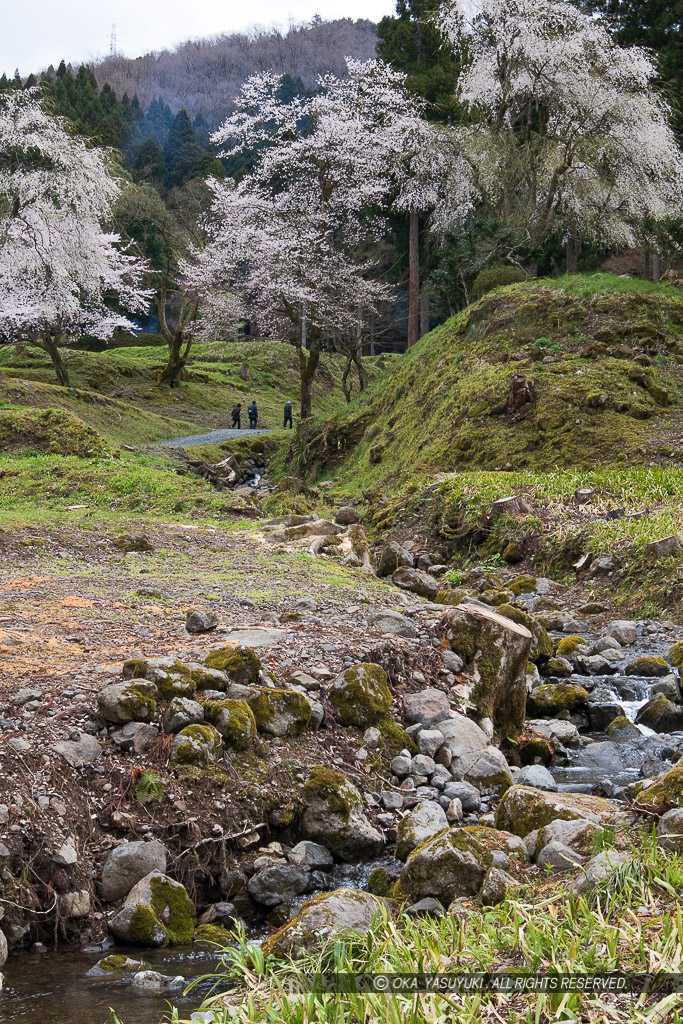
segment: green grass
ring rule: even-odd
[[[259,947],[238,931],[235,947],[224,950],[221,965],[212,979],[237,986],[227,996],[210,998],[205,1005],[213,1007],[221,1024],[419,1024],[454,1022],[472,1024],[487,1020],[517,1024],[550,1024],[557,1021],[610,1024],[681,1024],[680,996],[610,996],[546,993],[507,997],[493,994],[396,996],[383,994],[311,993],[312,980],[317,974],[344,973],[460,973],[497,972],[522,973],[679,972],[683,936],[683,911],[678,898],[683,882],[683,858],[658,851],[649,832],[631,836],[634,857],[588,896],[574,899],[568,891],[570,884],[564,878],[538,879],[523,886],[515,898],[491,910],[473,907],[471,918],[463,922],[451,916],[416,920],[381,912],[368,935],[353,941],[329,940],[320,948],[294,961],[265,958]],[[173,1021],[185,1019],[176,1012]]]

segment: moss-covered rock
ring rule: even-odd
[[[206,721],[213,725],[223,738],[227,746],[237,750],[245,750],[249,748],[256,737],[257,727],[254,715],[248,703],[242,700],[228,700],[219,701],[207,701],[202,704]]]
[[[597,824],[604,825],[614,820],[617,812],[615,806],[605,799],[585,794],[563,793],[552,793],[521,785],[515,785],[508,790],[501,800],[496,812],[495,827],[523,837],[557,819],[569,820],[583,818]]]
[[[573,672],[573,668],[571,664],[566,658],[560,657],[553,657],[548,659],[543,668],[543,675],[547,677],[564,678],[570,678]]]
[[[655,780],[651,785],[644,786],[637,795],[634,802],[636,809],[642,809],[660,815],[680,805],[683,800],[683,758],[676,765]]]
[[[199,925],[194,932],[194,943],[205,943],[225,947],[234,941],[233,933],[228,929],[221,925],[211,923]]]
[[[212,725],[203,723],[190,725],[181,730],[174,738],[171,760],[176,764],[203,767],[216,762],[221,758],[223,751],[222,737]]]
[[[668,652],[667,656],[670,663],[673,667],[679,668],[683,668],[683,641],[678,641],[672,645]]]
[[[323,766],[315,766],[310,772],[302,793],[304,809],[301,822],[302,837],[323,843],[337,857],[343,860],[352,860],[368,856],[373,856],[380,852],[384,844],[383,836],[370,823],[364,813],[362,797],[357,789],[342,773]]]
[[[262,664],[255,651],[249,647],[223,646],[223,647],[211,650],[204,659],[204,663],[207,668],[216,669],[224,673],[233,681],[245,685],[258,683]]]
[[[395,880],[394,876],[384,867],[378,866],[371,871],[368,877],[368,891],[374,895],[382,897],[388,897],[391,893]]]
[[[583,637],[570,635],[560,639],[557,645],[555,652],[556,656],[565,658],[570,660],[578,653],[582,653],[581,648],[588,649],[588,642]]]
[[[536,578],[531,576],[518,576],[508,583],[509,588],[515,596],[525,593],[534,593],[536,589]]]
[[[526,627],[532,635],[532,642],[528,660],[534,663],[543,662],[553,654],[554,646],[552,639],[546,629],[528,613],[521,609],[507,603],[504,603],[498,606],[499,613]]]
[[[683,707],[670,701],[664,694],[660,693],[649,700],[638,712],[636,719],[636,724],[642,724],[658,733],[666,733],[683,731]]]
[[[631,675],[651,678],[667,676],[670,672],[670,668],[667,662],[663,657],[650,656],[636,657],[626,667],[625,671],[627,675]]]
[[[393,754],[403,749],[408,749],[411,754],[417,754],[418,750],[417,745],[414,740],[399,723],[387,715],[382,715],[375,723],[380,732],[385,745],[385,749],[388,754]]]
[[[611,739],[622,740],[640,737],[641,733],[637,726],[624,715],[617,715],[609,724],[607,730],[607,734]]]
[[[568,683],[557,683],[555,684],[543,684],[532,691],[527,700],[527,710],[530,717],[544,718],[556,718],[558,713],[565,711],[575,711],[584,708],[588,699],[588,692],[582,687],[576,684]]]
[[[350,889],[339,889],[330,893],[323,893],[305,902],[290,921],[263,942],[262,949],[265,956],[294,957],[301,953],[314,950],[326,941],[333,938],[350,938],[367,934],[376,915],[382,911],[383,902],[375,896],[363,891]]]
[[[427,840],[412,851],[401,873],[400,881],[404,890],[414,899],[430,896],[440,900],[446,907],[455,897],[476,895],[492,862],[492,854],[477,839],[458,828],[450,828]]]
[[[263,687],[255,696],[248,698],[248,703],[253,714],[258,731],[279,737],[288,736],[297,736],[304,732],[310,724],[312,709],[310,701],[302,694],[296,691]]]
[[[473,605],[461,605],[444,613],[442,620],[451,649],[463,659],[468,679],[469,701],[474,710],[474,716],[480,721],[488,719],[500,734],[514,739],[522,732],[525,716],[526,686],[526,669],[533,636],[526,627],[496,612]]]
[[[344,725],[354,725],[363,728],[376,724],[378,720],[384,716],[391,706],[392,696],[388,686],[387,674],[381,666],[373,663],[360,663],[343,670],[332,684],[328,692],[329,699],[336,711],[339,722]]]
[[[434,603],[453,606],[459,605],[463,599],[464,595],[464,591],[452,588],[442,588],[438,590],[434,599]]]
[[[159,872],[152,872],[135,885],[127,897],[123,907],[109,922],[109,928],[115,937],[128,944],[151,947],[191,943],[195,927],[195,909],[182,884]]]
[[[98,711],[107,722],[124,724],[130,722],[149,722],[156,710],[156,698],[158,694],[157,686],[145,679],[132,679],[119,683],[112,683],[104,686],[97,696]]]

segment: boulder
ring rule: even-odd
[[[158,691],[156,685],[145,679],[132,679],[118,683],[111,683],[104,686],[97,696],[98,711],[106,722],[123,724],[133,721],[149,721],[155,713]]]
[[[374,724],[385,715],[391,706],[392,696],[388,686],[387,674],[381,666],[373,663],[359,663],[342,671],[332,684],[328,692],[329,699],[336,710],[339,722],[343,725],[355,725],[364,728]]]
[[[606,880],[621,866],[628,860],[628,854],[614,850],[605,850],[587,862],[582,868],[573,885],[573,893],[576,898],[590,891],[597,885]]]
[[[125,955],[119,954],[112,954],[99,961],[92,968],[86,972],[86,977],[114,977],[126,974],[135,973],[144,969],[149,966],[145,961],[134,959]]]
[[[303,840],[293,847],[288,856],[288,861],[292,864],[310,871],[320,869],[324,870],[330,868],[333,863],[333,857],[329,850],[324,846],[307,840]]]
[[[126,896],[137,882],[152,872],[165,873],[167,862],[167,852],[163,844],[157,840],[126,842],[111,850],[105,862],[102,873],[101,890],[101,898],[108,902],[113,902]]]
[[[211,723],[222,737],[226,745],[237,750],[246,750],[251,746],[257,735],[257,725],[253,711],[246,700],[227,699],[218,701],[208,701],[203,704],[203,712],[207,721]]]
[[[451,774],[456,781],[464,780],[472,784],[483,795],[492,795],[499,796],[507,790],[512,783],[512,775],[505,758],[501,751],[495,747],[490,746],[483,750],[465,754],[452,760],[450,768]]]
[[[405,638],[413,639],[417,637],[418,633],[412,621],[406,616],[399,612],[388,609],[377,609],[369,613],[368,618],[368,625],[382,632],[400,636]]]
[[[537,857],[537,866],[542,873],[557,873],[572,870],[585,862],[585,857],[558,840],[552,840],[543,847]]]
[[[80,731],[77,740],[66,740],[57,742],[52,745],[52,749],[63,756],[69,765],[75,768],[83,767],[98,762],[102,756],[102,747],[95,737],[87,733]]]
[[[547,791],[556,792],[558,788],[557,784],[551,773],[542,765],[534,764],[523,767],[519,773],[515,781],[519,784]]]
[[[615,620],[610,623],[605,632],[607,636],[611,637],[618,641],[621,646],[628,646],[636,642],[638,636],[636,622],[629,620]]]
[[[297,691],[264,687],[259,690],[258,695],[248,698],[248,704],[253,714],[258,731],[279,737],[300,735],[310,726],[312,711],[311,700]]]
[[[203,658],[203,664],[206,668],[216,670],[224,674],[233,682],[245,685],[258,685],[260,672],[263,666],[255,651],[251,647],[232,645],[227,645],[211,649]],[[223,689],[226,687],[211,687]]]
[[[262,945],[264,956],[275,955],[282,957],[296,956],[300,952],[313,950],[331,938],[367,934],[377,913],[382,909],[383,901],[369,893],[354,889],[340,889],[319,895],[303,903],[296,915],[274,934],[266,938]]]
[[[223,755],[223,745],[221,736],[213,726],[204,723],[187,726],[175,735],[173,745],[171,757],[172,762],[176,764],[191,765],[202,767],[217,762]]]
[[[537,857],[543,848],[554,842],[559,843],[573,851],[586,857],[590,855],[594,842],[602,832],[602,828],[591,821],[583,819],[556,819],[537,831],[534,853]]]
[[[650,690],[652,696],[658,696],[660,693],[673,703],[681,703],[681,693],[678,680],[674,674],[670,674],[657,680],[651,685]]]
[[[345,526],[349,526],[358,523],[360,519],[360,517],[356,509],[351,506],[344,506],[339,508],[335,514],[335,522],[340,525]]]
[[[532,691],[527,700],[527,707],[530,714],[535,717],[555,717],[559,712],[580,710],[585,707],[588,700],[588,693],[582,686],[571,683],[557,683],[555,684],[543,684]]]
[[[209,632],[216,628],[219,621],[218,616],[214,611],[197,609],[190,609],[186,614],[186,622],[185,627],[187,631],[192,634],[199,634]]]
[[[59,894],[58,900],[60,913],[64,918],[71,919],[78,919],[88,917],[91,910],[91,900],[89,890],[83,889]]]
[[[432,575],[417,569],[406,567],[400,567],[392,573],[392,582],[402,589],[434,601],[439,591],[439,584]]]
[[[157,726],[141,722],[129,722],[111,733],[111,740],[118,749],[126,751],[132,750],[137,754],[145,754],[149,752],[159,739],[160,731]]]
[[[483,906],[497,906],[504,902],[513,891],[519,888],[519,882],[511,875],[500,867],[492,865],[486,875],[480,891],[480,899]]]
[[[481,795],[478,789],[470,783],[463,780],[451,782],[446,785],[443,791],[443,796],[449,800],[457,799],[461,802],[462,810],[466,813],[478,813],[481,806]]]
[[[413,693],[406,693],[403,698],[404,711],[406,720],[409,724],[421,724],[425,729],[439,724],[450,715],[450,703],[445,692],[434,687],[426,687]]]
[[[577,745],[580,739],[577,727],[572,722],[561,719],[549,719],[545,720],[541,719],[535,720],[530,718],[526,723],[530,729],[549,739],[552,744],[572,747]]]
[[[174,697],[165,712],[163,720],[164,732],[169,733],[175,733],[187,726],[204,721],[204,711],[201,704],[188,698],[180,697]]]
[[[556,819],[585,819],[599,825],[607,824],[614,820],[617,813],[616,808],[607,800],[587,794],[575,793],[551,793],[520,785],[514,785],[504,794],[497,808],[495,820],[496,828],[512,832],[523,837],[535,829],[540,829]]]
[[[142,946],[162,946],[188,943],[192,941],[195,924],[195,909],[188,897],[184,886],[160,872],[153,871],[131,888],[122,908],[108,922],[109,929],[115,937],[126,944]]]
[[[258,903],[270,907],[293,899],[297,896],[310,890],[314,887],[311,883],[311,874],[308,869],[292,864],[274,864],[265,867],[255,873],[250,879],[247,885],[248,894]]]
[[[648,701],[638,712],[636,719],[636,724],[643,724],[657,733],[669,733],[683,730],[683,707],[668,700],[663,694],[659,694]]]
[[[645,558],[654,561],[673,556],[683,551],[683,544],[679,536],[675,534],[649,543],[645,546],[643,554]]]
[[[668,771],[661,775],[652,783],[638,792],[634,802],[636,809],[641,808],[661,816],[667,811],[679,806],[683,797],[683,758]]]
[[[438,803],[431,801],[425,801],[420,803],[403,817],[398,826],[396,848],[396,857],[401,860],[405,860],[410,852],[421,843],[447,828],[449,824],[445,811]]]
[[[186,979],[182,976],[169,976],[150,969],[139,971],[131,979],[130,984],[133,989],[145,995],[159,995],[172,992],[180,992],[186,987]]]
[[[413,555],[395,541],[391,541],[382,548],[379,556],[377,568],[377,574],[380,576],[390,576],[400,567],[412,567],[414,562]]]
[[[656,828],[656,837],[657,845],[662,848],[678,854],[683,853],[683,808],[679,807],[667,811],[658,822]]]
[[[438,723],[438,728],[444,738],[444,744],[448,749],[453,759],[457,760],[462,757],[483,752],[490,746],[490,740],[484,731],[472,720],[461,715],[447,719]]]
[[[466,604],[449,609],[441,619],[451,649],[463,659],[468,677],[469,701],[479,722],[488,718],[499,733],[514,739],[519,736],[524,726],[526,702],[526,670],[532,639],[530,630],[491,609]]]
[[[463,829],[453,826],[419,846],[410,854],[401,874],[401,886],[414,901],[431,895],[447,907],[457,896],[473,896],[478,893],[493,859],[492,854],[480,843]]]
[[[631,675],[650,678],[663,677],[669,675],[671,670],[670,667],[663,657],[645,656],[636,658],[627,665],[625,671],[627,675]]]
[[[430,897],[427,897],[407,907],[403,912],[409,917],[416,917],[431,916],[440,918],[444,916],[444,910],[440,902]]]
[[[383,835],[373,827],[364,814],[362,797],[354,785],[341,773],[322,766],[312,768],[303,790],[302,797],[304,808],[301,824],[301,832],[305,838],[321,842],[339,859],[346,861],[375,856],[382,850],[384,843]]]

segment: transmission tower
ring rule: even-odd
[[[112,24],[111,34],[110,39],[110,56],[117,56],[117,43],[116,24]]]

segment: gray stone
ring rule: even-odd
[[[470,783],[463,780],[451,782],[444,788],[444,796],[450,799],[457,799],[461,801],[462,808],[465,813],[478,813],[481,807],[481,795],[478,789]]]
[[[538,733],[551,741],[553,744],[572,747],[578,744],[580,740],[578,729],[572,722],[560,719],[529,719],[527,724],[533,731]]]
[[[670,557],[677,554],[683,550],[683,544],[679,536],[675,534],[649,543],[644,547],[644,556],[651,560],[658,560]]]
[[[383,905],[381,900],[367,892],[354,889],[339,889],[328,894],[322,895],[304,903],[294,917],[264,942],[264,954],[274,953],[280,956],[295,956],[302,951],[311,951],[322,943],[339,935],[354,932],[362,936],[367,934],[375,917]]]
[[[419,752],[432,758],[443,744],[444,740],[443,734],[438,729],[423,729],[417,735],[417,743]]]
[[[436,765],[432,758],[423,754],[417,754],[412,759],[410,773],[414,776],[425,776],[429,777],[436,769]]]
[[[330,867],[333,863],[333,857],[329,850],[323,845],[307,840],[302,840],[289,852],[288,859],[291,864],[309,870],[322,869]]]
[[[681,703],[681,694],[678,681],[675,675],[671,674],[657,680],[651,686],[651,694],[654,696],[662,694],[670,701],[674,703]]]
[[[461,801],[459,798],[455,797],[449,801],[446,811],[446,817],[449,824],[453,824],[458,821],[462,820],[463,814],[463,809]]]
[[[580,896],[590,891],[598,884],[608,879],[613,872],[628,860],[628,854],[611,850],[604,850],[583,866],[580,873],[574,882],[573,887],[574,896]]]
[[[96,738],[85,732],[81,731],[77,740],[66,740],[57,742],[52,745],[52,749],[63,756],[70,766],[76,768],[96,763],[102,758],[102,748]]]
[[[609,575],[615,570],[616,566],[615,559],[611,556],[604,556],[593,561],[589,571],[591,576],[596,576]]]
[[[384,848],[384,836],[371,825],[364,813],[361,795],[355,786],[340,773],[335,772],[337,793],[343,809],[331,809],[327,787],[327,781],[319,787],[313,772],[303,791],[304,810],[301,821],[301,833],[304,838],[322,842],[339,859],[349,861],[375,856]]]
[[[415,900],[431,895],[446,906],[458,897],[475,896],[479,891],[492,861],[492,854],[470,834],[456,826],[423,843],[411,852],[401,874],[401,886]]]
[[[430,600],[433,600],[437,596],[439,589],[438,583],[433,576],[420,570],[406,567],[401,567],[392,572],[392,582],[402,589],[417,594]]]
[[[360,522],[360,517],[356,509],[351,506],[342,506],[335,514],[335,522],[340,525],[347,526]]]
[[[504,902],[510,893],[519,887],[517,880],[503,869],[492,864],[484,880],[480,893],[480,898],[483,906],[496,906]]]
[[[151,718],[154,707],[154,701],[158,694],[157,688],[155,684],[145,679],[132,679],[127,681],[105,685],[97,697],[98,709],[105,721],[118,724],[124,724],[131,721],[147,721]]]
[[[635,643],[638,635],[636,622],[630,620],[613,620],[606,629],[606,635],[615,639],[623,646],[628,646]]]
[[[449,822],[443,809],[438,803],[431,801],[423,801],[402,818],[397,830],[396,857],[401,860],[405,860],[409,853],[423,842],[449,826]]]
[[[531,786],[538,789],[556,792],[558,789],[558,785],[550,772],[542,765],[529,765],[522,768],[515,780],[516,783]]]
[[[464,779],[476,787],[482,795],[501,795],[512,783],[512,777],[504,755],[495,747],[491,746],[482,751],[466,754],[454,759],[451,765],[451,773],[456,781]]]
[[[391,762],[391,770],[398,778],[402,778],[410,773],[412,763],[412,759],[410,755],[398,754]]]
[[[407,722],[411,724],[419,724],[426,728],[437,725],[448,717],[450,713],[450,704],[447,696],[443,691],[433,687],[427,687],[413,693],[405,694],[403,698],[404,711]]]
[[[61,866],[72,866],[78,863],[78,857],[73,839],[69,839],[58,849],[52,857],[53,862]]]
[[[542,872],[557,873],[573,869],[585,863],[585,859],[583,856],[557,840],[553,840],[545,845],[538,855],[537,860],[537,865]]]
[[[217,614],[213,611],[197,609],[192,609],[187,612],[185,628],[190,634],[197,634],[209,632],[213,630],[217,627],[219,619]]]
[[[187,726],[204,721],[204,709],[200,703],[185,697],[174,697],[169,704],[163,717],[164,732],[169,733],[176,733]]]
[[[388,609],[376,609],[368,614],[368,625],[382,632],[400,636],[404,638],[413,639],[418,636],[418,632],[412,621],[404,615],[399,612]]]
[[[444,744],[449,750],[454,760],[470,754],[484,752],[491,744],[486,734],[476,723],[462,715],[458,715],[453,718],[449,718],[439,723],[438,727],[444,738]]]
[[[380,576],[390,576],[400,567],[412,567],[414,560],[412,554],[395,541],[391,541],[384,546],[380,553],[377,568],[377,574]]]
[[[383,807],[388,811],[399,810],[404,806],[404,798],[402,794],[394,790],[383,790],[381,796],[381,802]]]
[[[381,735],[380,730],[375,727],[369,727],[364,734],[363,739],[364,745],[370,749],[377,749],[381,741]]]
[[[128,842],[124,843],[110,851],[102,871],[101,894],[102,899],[108,902],[113,902],[126,896],[141,879],[153,872],[166,873],[167,851],[163,844],[157,840]]]
[[[683,853],[683,808],[679,807],[667,811],[658,822],[656,829],[656,839],[658,847],[677,853]]]
[[[184,886],[158,871],[153,871],[135,884],[129,893],[122,908],[108,922],[109,929],[114,936],[124,943],[157,947],[167,945],[173,937],[185,931],[188,919],[194,919],[195,909],[188,897]],[[146,933],[142,944],[137,926],[142,915],[146,923]]]
[[[58,898],[60,911],[63,916],[70,919],[77,919],[90,916],[91,907],[90,892],[86,889],[70,892],[60,894]]]
[[[213,904],[201,914],[198,924],[208,924],[216,922],[229,926],[236,920],[237,916],[235,905],[230,902],[222,901]]]
[[[426,897],[407,907],[404,913],[409,917],[432,916],[440,918],[444,916],[444,910],[442,904],[437,900],[431,897]]]
[[[623,657],[623,653],[621,645],[615,637],[611,636],[605,636],[596,641],[591,648],[591,654],[605,654],[606,651],[613,651],[620,656]]]
[[[454,652],[449,650],[444,650],[441,654],[443,664],[449,671],[457,675],[464,669],[464,663],[462,658]]]
[[[250,896],[258,903],[271,907],[290,900],[310,889],[311,883],[309,870],[295,864],[276,864],[270,867],[266,867],[259,871],[250,878],[247,887]]]
[[[130,980],[131,987],[144,995],[159,995],[165,993],[182,991],[186,984],[186,979],[182,976],[167,976],[153,970],[144,970],[139,972]]]
[[[430,778],[430,785],[438,789],[443,789],[446,785],[450,784],[452,778],[449,770],[441,765],[437,764],[435,770]]]
[[[584,819],[567,820],[558,818],[537,831],[534,840],[533,855],[552,843],[558,843],[575,852],[585,856],[590,852],[593,841],[602,833],[601,828],[594,823]]]
[[[6,937],[3,931],[0,929],[0,969],[4,966],[7,960],[8,956],[8,945]]]

